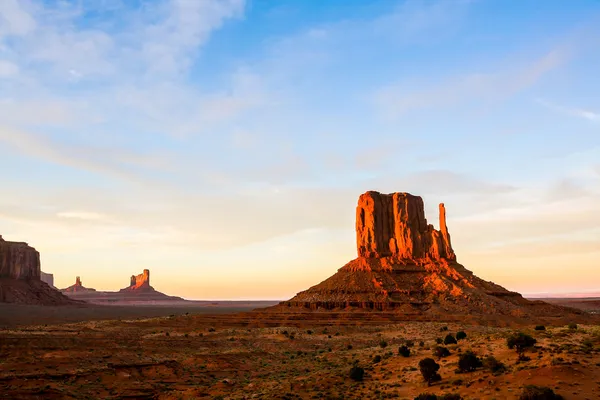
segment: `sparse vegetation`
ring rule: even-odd
[[[357,366],[353,366],[350,371],[349,375],[352,380],[357,381],[362,381],[364,377],[365,372],[363,368]]]
[[[457,340],[456,339],[453,335],[449,334],[444,338],[444,344],[447,345],[453,344],[457,344]]]
[[[373,363],[377,363],[381,362],[382,358],[380,355],[376,355],[373,359]]]
[[[433,352],[434,356],[438,357],[439,358],[444,358],[450,356],[451,353],[450,352],[448,349],[448,348],[440,346],[436,346]]]
[[[466,351],[460,355],[458,363],[458,368],[460,372],[471,372],[483,366],[483,364],[481,360],[474,352],[470,351]]]
[[[438,396],[438,395],[426,393],[423,393],[414,398],[416,399],[414,400],[463,400],[463,398],[458,394],[446,394]]]
[[[403,346],[400,346],[398,351],[399,355],[403,356],[404,357],[409,357],[410,355],[410,349],[405,345],[401,345]]]
[[[458,331],[456,335],[456,340],[463,340],[467,338],[467,334],[463,331]]]
[[[531,385],[524,387],[523,391],[519,397],[519,400],[563,400],[563,397],[561,395],[555,394],[553,390],[547,387],[543,387]]]
[[[507,338],[507,345],[509,349],[516,349],[517,353],[522,354],[526,349],[534,346],[537,342],[537,340],[529,335],[521,332],[518,332]]]
[[[499,361],[493,356],[487,356],[483,361],[483,366],[491,372],[496,375],[498,375],[505,372],[506,370],[506,365]]]
[[[379,344],[379,345],[381,348],[385,348],[389,345],[388,344],[386,341],[382,340]]]
[[[546,329],[547,328],[543,325],[538,325],[533,328],[537,331],[545,331]]]
[[[568,326],[568,329],[572,330],[576,330],[578,329],[578,325],[574,323],[570,323]]]
[[[429,384],[440,381],[441,377],[439,373],[440,365],[435,362],[432,358],[425,358],[420,361],[418,365],[421,373],[425,381]]]

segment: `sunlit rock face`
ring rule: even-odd
[[[444,204],[440,204],[440,230],[436,230],[433,226],[427,223],[424,212],[424,204],[421,197],[405,193],[382,194],[378,192],[370,191],[360,196],[358,202],[356,220],[357,249],[359,257],[380,258],[391,256],[407,260],[428,258],[434,260],[456,260],[446,225],[446,216]]]
[[[83,286],[81,279],[78,275],[76,278],[75,284],[70,286],[67,288],[61,290],[62,292],[66,294],[83,293],[92,292],[96,292],[96,290],[92,288],[87,288]]]
[[[357,308],[361,309],[392,310],[409,315],[428,318],[447,317],[451,315],[503,315],[510,318],[536,314],[552,315],[563,311],[547,304],[541,305],[527,300],[517,293],[511,292],[492,282],[482,280],[457,262],[446,221],[446,210],[444,204],[439,204],[439,230],[427,222],[424,211],[424,203],[421,197],[402,192],[387,194],[369,191],[359,197],[356,212],[356,236],[358,257],[339,269],[337,273],[319,284],[299,293],[293,298],[280,304],[279,309],[294,307],[333,310]]]

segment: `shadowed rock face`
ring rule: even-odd
[[[40,280],[40,254],[26,243],[22,242],[13,242],[5,241],[0,235],[0,277],[14,279],[26,279]]]
[[[519,294],[479,278],[457,262],[446,223],[446,212],[444,204],[439,204],[439,230],[428,224],[424,214],[423,198],[406,193],[381,194],[370,190],[359,197],[356,213],[356,232],[358,257],[339,269],[337,273],[319,284],[297,294],[294,298],[280,304],[278,309],[296,307],[327,310],[357,308],[383,310],[395,310],[406,315],[438,318],[447,315],[502,315],[512,318],[536,315],[552,316],[572,312],[540,302],[532,302],[525,299]]]
[[[54,288],[54,279],[53,274],[43,272],[42,270],[40,273],[40,277],[41,281],[45,283]]]
[[[427,258],[435,260],[445,259],[450,260],[456,259],[450,240],[446,225],[444,204],[440,204],[440,231],[436,230],[432,225],[428,224],[424,214],[424,204],[422,198],[405,193],[382,194],[374,191],[370,191],[360,196],[357,207],[356,228],[358,257],[379,258],[392,256],[406,260]]]
[[[41,280],[40,255],[37,251],[26,243],[22,242],[13,242],[5,241],[0,235],[0,302],[7,303],[32,304],[39,305],[55,305],[72,304],[73,302],[64,296],[56,289]]]

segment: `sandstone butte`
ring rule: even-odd
[[[15,242],[5,241],[0,235],[0,302],[45,305],[56,305],[71,304],[75,302],[62,295],[59,291],[50,286],[41,280],[41,271],[40,254],[34,248],[23,242]]]
[[[75,284],[68,287],[69,288],[62,289],[60,290],[64,293],[79,293],[96,292],[96,290],[92,288],[87,288],[83,286],[81,280],[79,276],[77,276],[76,279]]]
[[[304,309],[317,310],[369,310],[392,311],[413,319],[430,319],[466,316],[487,315],[496,318],[525,318],[529,316],[559,317],[581,313],[573,309],[553,306],[540,301],[531,301],[494,283],[480,279],[458,262],[452,244],[446,221],[446,211],[443,203],[439,205],[439,231],[426,221],[422,198],[408,193],[382,194],[373,190],[360,195],[356,212],[356,233],[358,257],[341,268],[331,277],[273,308],[272,311],[287,311]]]

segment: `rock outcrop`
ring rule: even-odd
[[[40,277],[41,281],[45,283],[51,287],[54,288],[54,278],[53,274],[43,272],[42,270],[40,273]]]
[[[27,279],[40,280],[40,254],[26,243],[22,242],[13,242],[5,241],[0,235],[0,277],[14,279]]]
[[[144,269],[142,274],[138,275],[132,275],[130,281],[130,286],[126,289],[133,290],[139,290],[147,288],[151,288],[150,283],[150,272],[148,269]]]
[[[81,293],[96,292],[96,289],[91,288],[87,288],[83,286],[81,280],[79,276],[78,277],[77,275],[75,284],[70,286],[67,288],[61,290],[64,294]]]
[[[446,225],[444,204],[440,204],[440,231],[436,230],[433,226],[427,223],[424,212],[423,198],[406,193],[381,194],[372,190],[360,196],[357,208],[356,228],[358,257],[375,258],[392,257],[409,260],[424,259],[439,260],[443,259],[452,260],[456,259],[450,240]]]
[[[74,304],[75,302],[62,295],[59,291],[41,280],[42,273],[41,271],[40,254],[26,243],[22,242],[13,242],[5,241],[0,235],[0,302],[11,303],[43,305],[57,305]]]
[[[351,261],[330,278],[284,302],[274,308],[281,311],[286,308],[300,308],[316,310],[343,310],[358,309],[393,310],[415,318],[419,316],[433,319],[461,315],[503,315],[509,317],[524,317],[530,315],[552,315],[572,312],[541,302],[528,301],[519,294],[477,277],[458,262],[452,244],[446,221],[446,212],[444,204],[439,204],[439,231],[428,223],[424,214],[423,198],[406,193],[383,194],[369,191],[360,196],[356,212],[356,230],[358,258]]]

